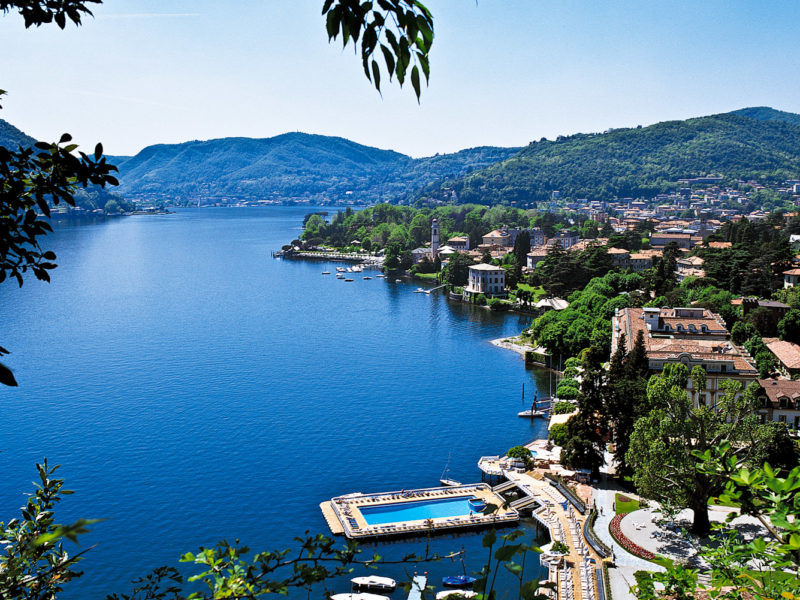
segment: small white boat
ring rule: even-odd
[[[426,293],[426,290],[425,290],[421,288],[416,288],[418,289],[414,290],[414,293]]]
[[[440,478],[440,483],[445,486],[452,487],[456,487],[462,485],[461,483],[455,480],[451,479],[447,477],[449,473],[449,464],[451,456],[451,452],[448,456],[448,460]]]
[[[454,598],[474,598],[478,595],[476,592],[469,590],[448,590],[439,592],[435,596],[436,600],[443,600],[450,597]]]
[[[546,411],[538,410],[532,410],[528,409],[530,410],[526,410],[518,412],[518,417],[529,418],[543,417],[547,417],[548,413]]]
[[[380,273],[376,275],[376,277],[381,278],[385,278],[385,275],[381,273]]]
[[[366,276],[362,278],[365,280],[370,280],[373,278],[369,276]]]
[[[352,282],[355,280],[351,278],[345,278],[344,280],[347,282]]]
[[[400,283],[403,281],[400,279],[395,279],[395,283]]]
[[[342,267],[336,267],[336,271],[340,273],[342,273],[346,271],[346,269]]]
[[[359,593],[346,593],[336,594],[331,596],[331,600],[391,600],[386,596],[364,592]]]
[[[351,579],[352,584],[359,589],[367,589],[391,592],[396,588],[396,581],[390,578],[374,575],[366,576],[355,577]]]
[[[332,274],[328,271],[323,271],[322,273],[323,275],[327,275]]]

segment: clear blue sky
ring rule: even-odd
[[[800,113],[800,1],[525,0],[426,0],[435,17],[437,38],[433,48],[431,81],[419,106],[410,88],[403,90],[387,85],[382,98],[364,77],[359,58],[339,45],[328,45],[320,10],[323,0],[106,0],[82,28],[25,30],[17,16],[0,17],[0,87],[8,91],[0,116],[39,139],[52,140],[67,130],[84,146],[101,140],[110,154],[133,154],[149,144],[233,136],[266,137],[292,130],[342,136],[362,143],[420,156],[481,145],[522,145],[539,138],[711,114],[759,104]]]

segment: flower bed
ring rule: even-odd
[[[629,513],[622,513],[616,515],[611,521],[609,529],[612,536],[625,550],[638,557],[648,560],[654,560],[656,555],[635,543],[624,535],[621,530],[620,524],[622,520]]]

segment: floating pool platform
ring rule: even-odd
[[[427,534],[518,523],[520,516],[518,511],[509,507],[503,508],[504,499],[488,485],[482,483],[447,487],[442,487],[367,494],[350,494],[334,498],[319,505],[328,525],[334,535],[342,534],[351,539],[365,539]],[[491,504],[499,507],[495,513],[487,515],[479,511],[482,504]]]

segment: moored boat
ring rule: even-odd
[[[458,588],[462,588],[471,587],[477,579],[471,576],[465,575],[458,575],[456,576],[447,576],[442,578],[442,585],[446,587]]]
[[[478,595],[476,592],[469,590],[447,590],[439,592],[435,595],[436,600],[444,600],[451,597],[474,598]]]
[[[347,593],[335,594],[331,596],[331,600],[390,600],[389,597],[381,595],[364,592],[359,592],[357,593]]]
[[[323,271],[322,273],[323,275],[327,275],[332,274],[328,271]]]
[[[367,589],[391,592],[396,588],[396,581],[388,577],[385,577],[374,575],[362,576],[352,578],[351,581],[354,587],[358,589]]]

